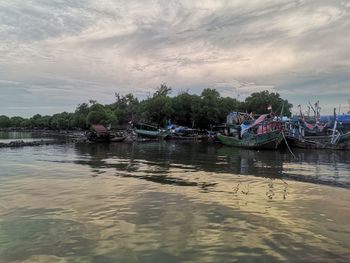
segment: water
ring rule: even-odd
[[[53,139],[52,136],[39,133],[31,132],[20,131],[14,132],[8,132],[0,131],[0,143],[7,143],[13,141],[19,140],[23,140],[25,142],[29,142],[39,140],[48,140]]]
[[[350,152],[306,151],[296,151],[297,160],[293,160],[288,152],[256,151],[243,150],[221,146],[190,143],[153,142],[133,144],[76,144],[0,149],[0,262],[212,262],[350,262]]]

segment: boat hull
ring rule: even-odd
[[[114,137],[110,139],[110,142],[121,142],[125,140],[126,138],[126,136],[122,136],[124,137]]]
[[[224,145],[235,147],[254,149],[265,149],[274,150],[278,148],[281,143],[283,139],[283,135],[282,135],[281,131],[275,131],[273,132],[267,133],[249,137],[247,138],[239,139],[235,137],[227,136],[219,134],[218,133],[217,137]]]
[[[148,138],[155,138],[153,139],[159,138],[163,138],[163,139],[169,136],[170,134],[170,132],[166,130],[164,131],[153,131],[140,129],[136,129],[135,131],[138,136]]]
[[[350,143],[347,141],[335,144],[332,144],[328,142],[323,142],[315,140],[302,139],[291,137],[287,137],[287,140],[290,146],[293,147],[305,149],[316,149],[335,150],[350,150]]]

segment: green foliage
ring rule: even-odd
[[[219,107],[220,95],[216,90],[212,89],[204,89],[201,95],[201,99],[200,108],[198,112],[199,116],[198,122],[197,123],[200,128],[204,128],[209,125],[212,125],[217,124],[220,118],[220,111]]]
[[[47,116],[42,116],[39,114],[37,114],[30,118],[31,125],[34,127],[42,128],[49,127],[51,122],[51,118],[53,117],[46,115]]]
[[[68,129],[72,128],[72,124],[71,126],[73,114],[72,113],[62,112],[63,113],[54,114],[51,119],[50,127],[53,129],[61,130],[64,129]]]
[[[25,128],[32,128],[32,124],[30,120],[29,119],[25,119],[20,123],[20,127]]]
[[[91,125],[96,124],[100,124],[107,125],[112,124],[110,125],[116,124],[117,120],[115,113],[110,109],[107,107],[103,105],[98,103],[93,103],[95,104],[91,105],[90,110],[86,118],[86,123],[88,127]]]
[[[83,129],[87,129],[88,127],[86,119],[88,114],[89,114],[90,109],[88,104],[86,103],[81,103],[83,104],[79,104],[76,109],[72,119],[72,126],[78,128]]]
[[[123,96],[117,93],[115,102],[109,105],[103,105],[94,100],[90,100],[89,103],[83,103],[78,105],[74,113],[63,112],[49,116],[43,116],[37,114],[27,119],[18,116],[10,118],[3,115],[0,116],[0,128],[16,127],[33,128],[66,129],[88,129],[92,124],[115,125],[127,125],[128,121],[153,123],[163,127],[169,119],[175,124],[197,128],[208,128],[212,125],[220,124],[225,122],[227,113],[234,111],[247,111],[259,114],[268,112],[267,107],[272,104],[272,110],[279,114],[283,106],[283,111],[284,115],[290,115],[292,105],[287,100],[283,100],[278,93],[271,93],[267,91],[252,93],[243,103],[231,97],[222,97],[218,91],[214,89],[204,89],[200,95],[194,95],[187,92],[182,92],[176,96],[170,97],[169,95],[172,89],[164,83],[160,85],[152,96],[140,102],[134,95],[130,93]]]
[[[153,97],[164,96],[166,96],[170,94],[172,90],[172,88],[170,87],[166,87],[168,86],[164,83],[162,83],[160,87],[158,87],[156,91],[153,95]]]
[[[278,114],[280,114],[283,106],[283,114],[289,116],[291,116],[291,109],[293,105],[288,102],[287,100],[283,100],[278,93],[270,93],[268,90],[260,92],[253,93],[248,97],[246,98],[245,103],[246,111],[260,114],[268,112],[267,108],[270,104],[272,106],[272,110],[276,112]]]
[[[87,114],[86,116],[82,114],[79,114],[75,113],[71,121],[72,121],[72,126],[78,128],[82,129],[86,129],[88,126],[86,120],[87,118]]]
[[[187,92],[183,92],[173,98],[172,99],[171,106],[173,110],[173,113],[171,117],[171,120],[175,123],[179,125],[187,126],[192,127],[193,122],[195,118],[194,113],[195,106],[197,103],[195,102],[200,100],[199,96],[195,95],[191,95]]]
[[[129,122],[130,121],[138,121],[139,119],[139,113],[138,111],[139,107],[139,103],[138,99],[134,97],[134,95],[130,93],[124,96],[119,96],[121,95],[117,93],[115,94],[116,98],[116,102],[115,102],[111,105],[110,106],[111,110],[113,110],[118,119],[118,124],[124,124]]]
[[[24,118],[17,116],[12,117],[10,119],[11,127],[21,127],[21,123],[25,120]]]
[[[157,95],[147,100],[142,104],[142,108],[144,113],[143,117],[147,120],[146,121],[151,123],[155,123],[161,126],[164,126],[166,122],[172,115],[173,111],[171,101],[172,100],[170,97],[162,95]]]
[[[10,118],[4,115],[1,115],[0,118],[0,128],[6,128],[10,127],[11,123],[10,122]]]
[[[224,119],[220,122],[224,122],[226,120],[226,116],[229,112],[238,111],[243,111],[244,109],[244,103],[242,102],[240,102],[236,99],[228,97],[223,97],[225,98],[220,98],[219,105],[220,113],[220,117]]]

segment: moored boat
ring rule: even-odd
[[[121,142],[125,140],[127,136],[118,136],[110,138],[110,142]]]
[[[285,132],[288,143],[291,147],[301,148],[308,149],[319,149],[342,150],[350,150],[350,131],[344,132],[343,126],[338,127],[344,123],[338,122],[339,118],[334,117],[333,129],[328,129],[327,135],[317,135],[311,136],[305,132],[305,127],[301,126],[298,122],[295,122],[287,124]]]
[[[225,136],[227,135],[218,134],[217,137],[224,145],[236,147],[256,149],[271,149],[273,150],[278,148],[281,143],[283,139],[283,135],[281,131],[277,130],[273,131],[261,134],[251,134],[240,139],[240,138],[232,136]]]
[[[270,115],[264,114],[257,119],[252,122],[248,123],[236,124],[231,124],[227,126],[228,130],[225,135],[221,134],[218,134],[217,137],[220,141],[222,143],[229,146],[246,148],[257,149],[277,149],[280,145],[283,139],[282,126],[281,121],[273,121]]]
[[[87,139],[91,142],[109,142],[110,140],[110,134],[108,130],[105,126],[101,125],[93,125],[90,127],[90,131],[86,133]]]
[[[164,139],[170,135],[170,131],[168,130],[159,129],[156,127],[150,125],[144,124],[140,124],[136,126],[135,130],[134,130],[137,135],[141,137],[158,139]]]
[[[342,150],[350,150],[350,140],[344,140],[338,143],[333,144],[329,140],[328,142],[324,141],[312,140],[303,138],[291,137],[287,137],[287,140],[290,146],[293,147],[305,149],[313,149]]]
[[[200,131],[201,130],[186,127],[180,126],[176,126],[172,125],[170,129],[171,135],[170,133],[169,139],[173,140],[192,141],[201,141],[207,138],[207,135]]]
[[[123,142],[130,134],[125,130],[116,130],[118,131],[114,131],[110,132],[110,142]]]

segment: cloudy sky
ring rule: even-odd
[[[74,110],[77,104],[93,98],[105,104],[113,101],[115,92],[123,94],[131,92],[143,99],[164,81],[173,88],[173,94],[186,90],[198,94],[205,87],[217,88],[222,94],[242,99],[254,91],[269,90],[276,91],[296,105],[319,100],[325,114],[331,111],[332,106],[347,106],[350,98],[350,1],[322,0],[315,1],[291,0],[261,0],[199,1],[144,0],[134,1],[100,0],[0,0],[0,114],[29,116],[35,113],[50,114],[57,112]]]

